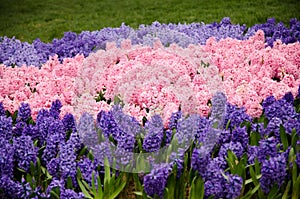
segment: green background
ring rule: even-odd
[[[163,23],[179,23],[203,22],[207,23],[218,22],[224,17],[229,16],[234,24],[244,24],[251,26],[257,23],[265,23],[267,19],[274,16],[277,22],[281,21],[288,25],[290,18],[296,18],[300,21],[300,3],[296,0],[255,0],[251,1],[233,0],[213,0],[209,1],[199,0],[98,0],[6,0],[0,0],[0,36],[16,37],[22,41],[32,42],[34,39],[39,38],[44,42],[48,42],[55,38],[61,38],[66,31],[73,31],[79,33],[85,30],[99,30],[105,27],[119,27],[123,22],[131,27],[136,28],[141,24],[150,24],[155,21]]]

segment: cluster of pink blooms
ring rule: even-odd
[[[205,51],[210,55],[212,64],[217,65],[223,78],[223,85],[229,102],[239,106],[243,106],[247,109],[247,113],[253,116],[260,116],[262,109],[260,102],[268,96],[273,95],[278,99],[282,97],[287,92],[291,91],[295,97],[300,81],[300,46],[299,42],[288,44],[284,44],[279,40],[275,41],[273,48],[269,47],[265,48],[264,31],[258,31],[255,35],[247,40],[242,41],[228,38],[221,40],[218,42],[213,38],[209,39],[204,47]]]
[[[278,99],[290,90],[295,96],[300,82],[300,43],[283,44],[279,41],[275,42],[274,47],[265,47],[264,32],[258,31],[255,35],[247,40],[238,40],[229,38],[217,41],[213,38],[209,39],[205,45],[190,45],[186,49],[174,44],[164,48],[158,40],[153,47],[137,45],[132,46],[130,40],[125,40],[118,49],[114,43],[108,43],[106,50],[100,50],[85,58],[80,54],[73,58],[67,58],[61,64],[56,57],[52,57],[42,68],[24,66],[13,68],[0,65],[0,100],[9,111],[14,112],[22,102],[30,103],[34,118],[40,108],[49,108],[53,100],[60,99],[63,105],[61,116],[68,112],[79,115],[84,111],[91,111],[94,115],[101,110],[109,110],[112,104],[108,104],[104,101],[96,102],[96,98],[99,92],[104,92],[105,99],[114,99],[114,96],[119,96],[125,104],[124,110],[141,121],[144,116],[148,118],[152,115],[158,113],[162,115],[165,121],[181,106],[184,113],[198,113],[202,115],[207,115],[210,109],[208,102],[216,90],[222,90],[226,95],[230,103],[245,107],[251,116],[259,116],[263,110],[260,104],[265,97],[273,95]],[[209,62],[209,67],[203,67],[203,63]]]
[[[57,56],[53,57],[40,69],[36,67],[30,67],[24,66],[15,68],[7,67],[3,65],[0,65],[0,78],[1,82],[0,87],[0,94],[1,92],[0,101],[3,103],[4,107],[12,113],[17,110],[21,102],[29,103],[32,111],[32,117],[35,119],[39,110],[42,108],[50,108],[52,102],[58,99],[62,102],[62,116],[66,113],[73,113],[74,111],[73,100],[75,96],[76,80],[78,70],[84,61],[84,57],[82,55],[78,55],[73,58],[66,58],[63,63],[60,63]]]

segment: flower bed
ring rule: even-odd
[[[231,24],[227,17],[218,24],[160,24],[155,22],[150,26],[142,26],[136,31],[124,25],[117,29],[109,28],[95,32],[69,33],[62,39],[46,44],[36,40],[32,45],[4,37],[0,44],[0,77],[1,81],[0,98],[0,196],[12,198],[145,198],[149,197],[160,198],[268,198],[298,198],[300,182],[300,76],[300,58],[299,21],[292,19],[289,29],[271,19],[265,24],[259,24],[250,28]]]

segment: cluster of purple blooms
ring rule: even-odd
[[[72,32],[66,32],[61,39],[54,39],[49,43],[45,43],[38,39],[34,40],[31,44],[27,42],[22,42],[15,38],[0,37],[0,62],[7,66],[14,66],[31,65],[39,67],[48,60],[50,56],[58,55],[60,60],[69,57],[73,57],[78,54],[82,54],[86,57],[92,52],[99,49],[105,49],[107,42],[116,42],[119,47],[124,39],[130,39],[133,45],[138,44],[152,46],[154,42],[158,39],[166,46],[175,43],[182,47],[186,47],[190,44],[198,44],[205,45],[207,38],[214,37],[218,40],[229,37],[241,40],[247,39],[260,29],[265,32],[266,41],[268,46],[273,46],[273,42],[279,39],[285,44],[300,41],[300,22],[295,18],[290,20],[290,26],[286,27],[282,22],[276,23],[274,18],[268,19],[266,23],[261,24],[257,24],[247,29],[246,25],[232,24],[229,17],[224,17],[220,23],[215,22],[211,24],[198,23],[182,24],[162,24],[158,22],[154,22],[150,25],[141,25],[136,30],[124,24],[117,28],[105,28],[98,31],[84,31],[79,34]]]
[[[59,189],[61,198],[84,198],[77,181],[78,173],[77,169],[80,170],[82,178],[90,185],[92,184],[92,174],[99,175],[103,174],[103,167],[104,163],[102,159],[90,159],[86,153],[79,153],[86,145],[95,145],[96,153],[102,153],[109,157],[106,141],[99,144],[98,129],[102,132],[103,136],[114,142],[120,150],[131,152],[137,149],[136,137],[142,137],[142,151],[151,152],[159,150],[161,146],[169,144],[174,139],[173,132],[181,142],[180,138],[187,134],[186,130],[193,131],[194,141],[188,168],[184,168],[184,161],[185,153],[190,149],[183,147],[179,149],[177,154],[171,154],[170,162],[154,164],[150,173],[144,175],[142,181],[145,193],[151,196],[158,196],[162,198],[170,176],[176,165],[176,177],[180,179],[185,169],[191,169],[202,178],[205,190],[204,194],[207,198],[213,195],[218,198],[235,198],[239,196],[246,180],[241,176],[228,170],[228,152],[232,152],[238,160],[247,157],[246,166],[250,166],[257,162],[260,166],[261,177],[259,179],[261,190],[267,195],[274,186],[282,187],[290,177],[288,170],[291,166],[288,156],[292,147],[295,155],[294,160],[300,170],[299,142],[300,132],[300,115],[294,107],[300,108],[300,100],[298,95],[295,99],[291,93],[287,93],[282,99],[277,100],[272,96],[266,98],[263,102],[263,114],[260,118],[252,118],[246,114],[245,109],[237,107],[227,103],[225,108],[224,125],[219,128],[221,132],[213,148],[206,147],[205,142],[211,127],[211,121],[207,118],[195,115],[186,118],[180,111],[172,114],[168,128],[164,128],[162,120],[158,115],[153,116],[143,127],[138,123],[136,119],[123,113],[121,106],[117,105],[107,112],[101,111],[94,122],[92,115],[84,114],[77,124],[72,114],[67,114],[60,120],[60,113],[61,103],[56,99],[49,110],[40,110],[35,122],[31,118],[31,111],[29,105],[25,103],[21,104],[15,117],[6,111],[0,102],[0,196],[12,198],[30,198],[37,197],[50,198],[52,190]],[[40,163],[52,177],[45,188],[33,178],[30,183],[22,176],[30,174],[32,166],[36,166]],[[282,128],[289,137],[296,132],[297,145],[284,148],[282,138]],[[253,141],[252,134],[257,134],[259,140]],[[72,183],[72,189],[68,184]],[[96,154],[95,157],[102,157]]]

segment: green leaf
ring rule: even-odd
[[[71,177],[69,176],[67,179],[67,187],[68,189],[72,189],[73,187],[73,185]]]
[[[291,181],[289,181],[287,185],[284,193],[282,197],[282,199],[288,199],[288,196],[291,185]]]
[[[139,196],[143,196],[143,192],[139,191],[139,192],[136,191],[134,192],[133,193]]]
[[[33,181],[33,180],[32,176],[28,173],[27,173],[26,177],[26,181],[30,183],[31,185]]]
[[[250,134],[250,145],[253,146],[258,146],[259,145],[260,135],[258,132],[253,132],[253,130]]]
[[[245,195],[240,198],[241,199],[248,199],[252,198],[253,195],[259,190],[260,186],[260,185],[259,183],[256,187],[255,185],[255,188],[248,191]]]
[[[136,190],[141,191],[143,190],[143,187],[141,183],[140,182],[139,177],[137,173],[133,173],[133,175],[132,173],[135,185]]]
[[[250,167],[249,169],[250,171],[250,175],[253,183],[256,187],[259,183],[258,178],[262,176],[261,175],[259,176],[258,177],[253,169],[253,167]],[[247,181],[246,184],[248,184]]]
[[[298,175],[297,180],[293,182],[293,188],[292,195],[292,199],[298,199],[300,196],[300,188],[299,190],[300,184],[300,175]]]
[[[284,151],[288,149],[289,145],[286,132],[283,126],[284,125],[280,125],[280,137],[283,145],[283,149]]]
[[[58,194],[54,191],[51,191],[50,194],[51,194],[51,198],[52,198],[55,197],[53,198],[59,199],[60,198]]]
[[[258,184],[251,192],[251,196],[255,194],[258,189],[259,191],[260,185],[261,184]]]
[[[190,199],[203,199],[204,197],[204,183],[202,179],[198,177],[195,177],[192,182],[190,194]]]
[[[95,185],[95,173],[93,170],[92,175],[92,183],[91,181],[92,186],[92,190],[95,196],[96,194],[97,196],[97,191]],[[96,196],[96,198],[97,198],[97,197]]]
[[[296,132],[296,129],[294,128],[292,129],[291,138],[291,146],[295,151],[296,149],[296,144],[299,137]]]
[[[93,198],[89,193],[86,188],[81,181],[81,179],[80,181],[77,177],[78,184],[81,190],[85,196],[85,197],[89,199],[93,199]]]
[[[176,175],[175,173],[177,169],[173,170],[175,172],[171,172],[173,173],[169,176],[168,181],[166,186],[166,190],[168,190],[168,192],[167,197],[163,197],[167,199],[169,198],[172,199],[174,198],[176,183]]]
[[[231,120],[229,119],[226,125],[225,129],[227,130],[229,127]]]
[[[117,189],[110,195],[108,199],[113,199],[117,197],[121,192],[124,188],[126,184],[126,182],[122,182],[121,185],[119,185]]]
[[[104,190],[106,193],[106,189],[110,189],[110,187],[108,187],[109,184],[111,180],[110,169],[109,165],[108,167],[109,163],[107,157],[105,157],[104,160],[104,171],[105,169],[104,178]]]
[[[278,185],[276,183],[272,188],[268,194],[268,197],[266,198],[270,199],[274,199],[279,191]]]

